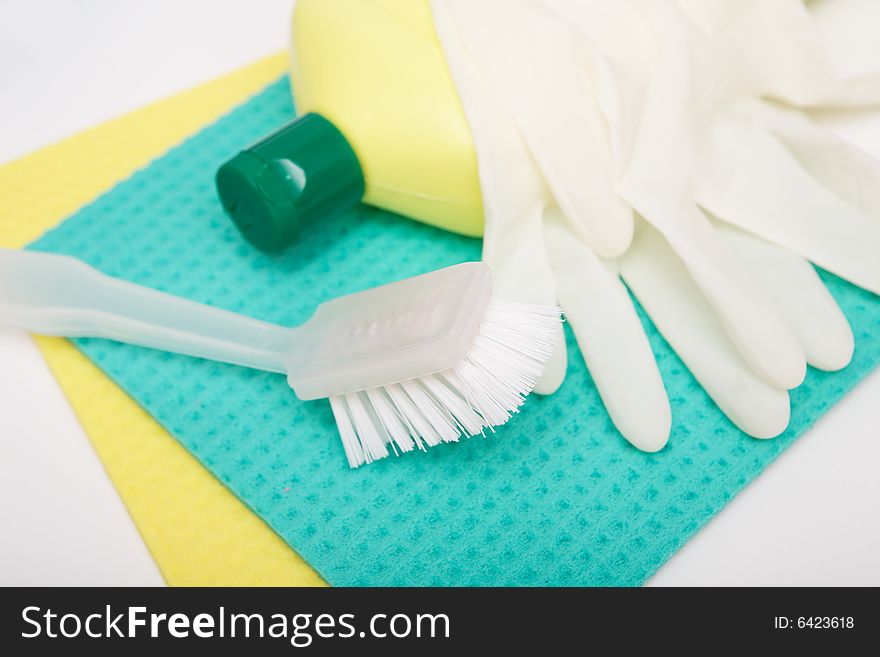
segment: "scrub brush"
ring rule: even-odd
[[[322,303],[308,322],[293,329],[275,325],[109,277],[74,257],[44,253],[0,249],[0,322],[41,334],[68,337],[97,337],[284,374],[297,396],[304,401],[328,397],[351,468],[389,455],[389,450],[406,452],[472,436],[506,423],[531,391],[553,349],[560,318],[559,308],[492,301],[490,271],[484,263],[465,263]]]

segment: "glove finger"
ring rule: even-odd
[[[718,218],[795,252],[822,267],[861,287],[880,294],[880,222],[820,184],[798,161],[781,140],[764,127],[740,116],[725,121],[714,129],[709,150],[709,161],[700,180],[697,196],[699,203]]]
[[[695,206],[685,203],[662,222],[652,223],[652,227],[663,226],[662,234],[666,242],[687,269],[690,279],[713,309],[731,340],[753,371],[774,388],[789,389],[799,386],[806,373],[806,360],[799,341],[774,305],[769,295],[755,276],[723,241],[706,216]]]
[[[632,237],[632,211],[613,191],[612,166],[607,128],[597,106],[589,75],[582,65],[583,51],[579,33],[532,1],[523,0],[485,1],[445,0],[447,7],[469,56],[487,85],[514,117],[519,130],[557,202],[579,236],[598,254],[614,258],[626,249]]]
[[[671,413],[667,395],[648,341],[625,287],[585,245],[578,240],[557,208],[550,208],[545,217],[545,230],[548,253],[556,282],[557,296],[599,393],[615,426],[628,441],[641,450],[652,452],[662,449],[668,440],[671,424]]]
[[[782,432],[787,426],[790,415],[788,391],[773,386],[755,374],[731,340],[717,314],[693,281],[688,270],[659,233],[646,224],[640,224],[631,248],[619,261],[622,276],[660,332],[692,374],[726,416],[744,432],[756,438],[771,438]]]
[[[556,342],[550,357],[546,363],[544,372],[535,385],[533,391],[540,395],[550,395],[556,392],[564,381],[567,371],[567,348],[563,329],[561,325],[557,328]]]
[[[546,254],[543,229],[543,204],[536,201],[524,207],[511,208],[503,230],[494,230],[484,238],[483,259],[489,266],[493,275],[493,296],[498,299],[551,306],[557,305],[556,285]],[[564,381],[567,369],[567,349],[561,324],[557,329],[555,347],[542,375],[533,390],[539,394],[546,395],[554,393]],[[486,209],[487,213],[508,211],[509,196],[490,194],[500,204],[490,203]],[[497,222],[487,221],[487,225],[492,224],[497,227]],[[484,196],[491,196],[484,191]]]
[[[851,360],[854,348],[853,333],[845,316],[811,265],[799,256],[739,229],[717,222],[716,228],[750,270],[754,272],[769,293],[780,312],[799,340],[809,364],[824,371],[834,371],[844,368]]]

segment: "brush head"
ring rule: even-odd
[[[351,468],[396,453],[458,440],[504,424],[523,402],[542,373],[559,335],[561,312],[558,308],[491,301],[491,275],[485,263],[465,263],[341,298],[320,306],[310,322],[294,330],[292,342],[297,347],[285,357],[289,383],[301,399],[329,398]]]
[[[551,307],[491,302],[491,275],[484,263],[466,263],[345,297],[323,304],[307,324],[295,330],[293,341],[297,349],[286,358],[289,383],[301,399],[329,398],[351,468],[387,456],[390,450],[404,452],[478,434],[505,423],[520,406],[543,371],[559,334],[560,309]]]
[[[561,312],[559,308],[522,304],[490,302],[474,339],[463,357],[450,368],[390,384],[329,397],[349,464],[353,468],[390,455],[389,448],[396,453],[421,449],[484,433],[506,423],[523,403],[542,373],[560,334]]]

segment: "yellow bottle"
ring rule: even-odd
[[[292,19],[291,76],[295,105],[301,118],[234,157],[217,172],[217,187],[224,207],[248,239],[262,249],[273,250],[290,243],[304,224],[360,200],[447,230],[472,236],[482,235],[483,213],[474,144],[433,26],[429,0],[298,0]]]

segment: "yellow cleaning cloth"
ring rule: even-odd
[[[38,337],[38,343],[168,584],[212,586],[261,585],[304,586],[326,584],[295,552],[192,457],[181,445],[66,340]],[[286,55],[278,54],[223,77],[84,132],[0,168],[0,246],[20,248],[117,183],[205,125],[212,122],[286,71]]]

